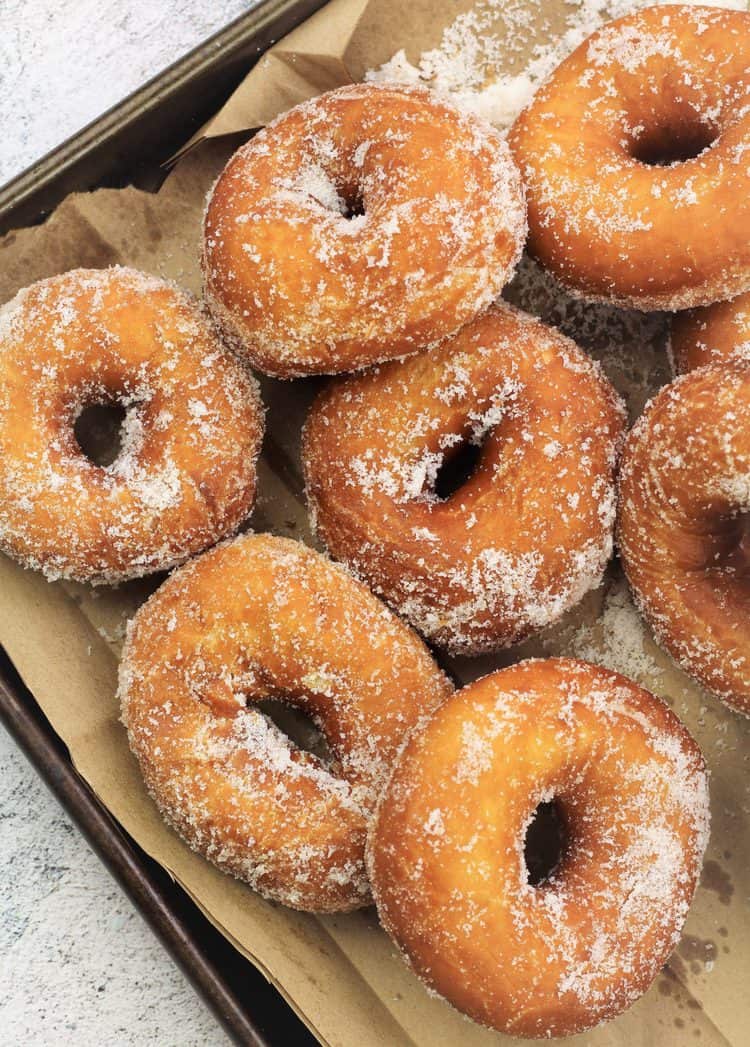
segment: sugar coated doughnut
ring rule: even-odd
[[[689,674],[735,709],[750,714],[750,477],[750,363],[728,362],[721,367],[705,367],[675,380],[655,397],[628,437],[622,463],[618,525],[621,558],[634,596],[659,641]]]
[[[407,731],[453,690],[417,636],[342,568],[298,543],[265,535],[245,535],[207,553],[175,572],[139,611],[130,626],[120,673],[120,696],[131,743],[148,786],[166,820],[201,854],[265,895],[295,908],[323,911],[346,910],[367,904],[371,899],[364,867],[365,832],[378,794]],[[278,699],[306,712],[325,734],[332,756],[329,763],[297,747],[256,705],[264,699]]]
[[[619,1014],[647,989],[674,948],[696,886],[709,829],[707,777],[701,752],[681,723],[661,701],[617,673],[569,659],[521,662],[456,692],[423,727],[412,733],[377,809],[368,844],[368,867],[381,921],[417,974],[435,991],[477,1021],[518,1037],[550,1037],[578,1033]],[[543,880],[532,882],[525,858],[526,835],[539,804],[553,804],[563,831],[559,861]]]
[[[519,176],[504,140],[487,123],[457,110],[425,89],[388,84],[357,84],[331,91],[280,116],[233,156],[210,194],[205,219],[203,259],[206,300],[228,338],[258,369],[281,378],[347,371],[415,352],[453,333],[498,295],[518,261],[526,233],[525,207]]]
[[[750,13],[684,5],[661,5],[647,8],[610,23],[594,34],[561,64],[511,129],[510,144],[527,185],[531,252],[570,289],[592,299],[605,299],[646,310],[690,308],[729,298],[750,288]]]
[[[731,359],[742,359],[750,362],[750,292],[727,302],[719,302],[712,305],[678,314],[672,319],[671,336],[671,350],[674,369],[678,375],[703,366],[720,365]]]
[[[76,270],[41,281],[20,292],[0,313],[0,548],[26,566],[42,570],[47,577],[111,583],[170,567],[235,531],[249,513],[254,498],[257,460],[263,431],[263,415],[255,380],[225,348],[196,302],[173,285],[130,269],[116,267],[105,270]],[[83,454],[73,427],[85,407],[116,402],[128,410],[122,424],[120,453],[108,467],[99,466]]]
[[[507,306],[494,306],[431,354],[389,363],[366,374],[332,382],[314,403],[305,428],[303,451],[308,499],[318,532],[331,554],[345,562],[427,638],[454,653],[477,653],[507,646],[556,619],[598,583],[611,553],[614,516],[614,469],[624,421],[621,404],[603,373],[574,343],[537,320]],[[440,478],[459,454],[472,447],[478,458],[473,474],[448,497],[440,496]]]

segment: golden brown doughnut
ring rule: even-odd
[[[719,302],[703,308],[692,310],[677,315],[672,319],[671,336],[671,350],[674,369],[678,375],[704,366],[722,364],[729,359],[736,358],[750,361],[750,292],[727,302]]]
[[[415,972],[435,991],[475,1020],[515,1036],[548,1037],[578,1033],[616,1016],[645,992],[676,945],[698,878],[709,829],[707,776],[700,750],[676,716],[657,698],[616,673],[568,658],[523,662],[479,680],[448,699],[427,722],[412,733],[377,808],[368,841],[368,867],[380,919]],[[547,878],[532,884],[525,859],[525,838],[539,804],[553,803],[564,828],[562,854]]]
[[[659,642],[689,674],[735,709],[750,715],[750,472],[750,363],[728,361],[723,367],[702,368],[675,380],[654,398],[628,437],[621,467],[618,532],[621,557],[634,597]]]
[[[120,673],[120,697],[130,740],[148,786],[164,817],[194,848],[225,871],[245,880],[261,893],[295,908],[322,911],[347,910],[370,903],[370,894],[364,867],[365,831],[377,797],[406,732],[453,690],[417,636],[342,568],[302,544],[266,535],[245,535],[206,554],[175,572],[139,611],[130,626]],[[333,756],[330,765],[296,747],[255,705],[265,699],[277,699],[306,712],[324,732]]]
[[[255,380],[224,348],[211,324],[194,300],[173,285],[125,267],[102,270],[76,270],[38,282],[20,293],[0,312],[0,550],[49,577],[111,583],[170,567],[234,532],[249,514],[255,493],[256,463],[263,432],[263,414]],[[117,402],[127,409],[119,454],[109,467],[99,467],[82,453],[73,429],[78,416],[88,405]]]
[[[497,297],[518,261],[526,233],[525,208],[519,176],[504,140],[487,123],[459,111],[426,90],[392,84],[357,84],[334,90],[290,110],[261,131],[232,157],[209,196],[204,229],[203,265],[207,303],[232,345],[259,369],[280,378],[347,371],[416,352],[451,334]]]
[[[590,299],[604,299],[646,310],[690,308],[729,298],[750,288],[750,13],[705,7],[664,5],[646,8],[611,23],[596,32],[559,66],[512,128],[509,141],[527,186],[531,251],[564,285]]]
[[[346,563],[430,641],[455,653],[477,653],[507,646],[556,619],[598,583],[611,553],[614,516],[614,468],[624,420],[621,403],[603,373],[574,343],[537,320],[508,306],[495,306],[432,353],[384,365],[363,375],[334,381],[319,395],[306,423],[303,445],[308,501],[317,530],[332,555]],[[447,499],[437,496],[434,483],[442,466],[467,442],[480,446],[478,463],[470,478]]]

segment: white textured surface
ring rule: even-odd
[[[65,0],[0,0],[0,125],[3,129],[3,145],[0,155],[0,185],[10,179],[234,18],[256,5],[252,0]]]
[[[47,791],[6,733],[0,728],[0,1043],[18,1047],[74,1044],[78,1047],[147,1045],[191,1047],[222,1047],[229,1041],[155,937]],[[70,0],[0,0],[0,124],[3,128],[3,147],[0,153],[0,184],[4,183],[213,32],[255,4],[248,0]]]
[[[148,1045],[191,1047],[223,1047],[229,1040],[142,919],[57,804],[5,731],[0,727],[0,1011],[0,1043],[14,1047],[71,1044],[81,1047]]]

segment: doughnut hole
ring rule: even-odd
[[[342,215],[346,220],[351,220],[365,215],[365,207],[364,194],[362,190],[359,186],[344,186],[340,194],[343,205]]]
[[[89,465],[113,477],[128,477],[134,469],[145,468],[152,472],[163,457],[169,438],[167,430],[162,422],[163,412],[171,410],[169,400],[162,390],[145,382],[135,383],[125,370],[116,367],[108,369],[94,381],[73,381],[70,392],[60,400],[53,412],[52,425],[58,440],[71,453],[78,452]]]
[[[362,173],[359,178],[352,178],[350,170],[340,164],[331,163],[325,166],[317,164],[304,165],[299,178],[299,185],[327,212],[336,218],[341,217],[348,221],[364,216],[367,210],[366,199],[367,195],[366,176]]]
[[[481,456],[483,441],[479,442],[466,438],[445,453],[442,462],[437,471],[432,486],[432,492],[439,501],[446,501],[459,491],[474,474],[478,468]]]
[[[73,430],[76,442],[83,455],[93,464],[102,468],[109,466],[116,460],[122,449],[124,425],[129,412],[124,405],[116,400],[98,401],[86,404],[75,419]]]
[[[557,798],[540,802],[534,811],[525,831],[524,846],[524,859],[526,867],[528,884],[536,888],[550,881],[560,868],[569,849],[570,839],[569,823],[562,805]]]
[[[254,710],[283,735],[291,745],[295,762],[313,764],[334,778],[347,778],[346,763],[346,730],[330,701],[327,679],[323,670],[315,680],[311,673],[300,686],[290,685],[284,678],[249,666],[241,656],[235,666],[236,674],[231,682],[218,675],[209,675],[193,686],[192,694],[195,699],[209,708],[214,715],[226,721],[226,727],[245,710]]]
[[[234,718],[244,709],[254,709],[259,712],[285,735],[296,749],[315,757],[333,774],[340,773],[340,768],[326,736],[320,717],[316,717],[304,704],[299,695],[288,693],[267,678],[244,687],[239,680],[234,687],[221,678],[211,677],[194,689],[194,696],[211,709],[213,713],[221,717]],[[240,678],[244,670],[240,666]]]
[[[703,121],[686,119],[678,121],[659,121],[647,127],[631,139],[629,145],[629,153],[632,158],[645,166],[658,167],[667,167],[692,160],[714,145],[718,136],[718,130]]]
[[[706,542],[703,569],[739,578],[747,578],[750,574],[750,513],[739,512],[727,515],[718,515],[712,522],[712,532]]]
[[[427,470],[424,487],[416,499],[431,502],[447,503],[460,494],[462,498],[470,492],[466,489],[470,483],[492,475],[504,453],[505,444],[513,425],[513,411],[508,411],[509,402],[491,385],[475,390],[476,399],[470,409],[466,407],[447,419],[445,425],[431,433],[424,447],[426,456],[437,459],[437,467],[434,472]],[[452,507],[445,503],[443,508],[450,513]]]
[[[328,769],[335,773],[335,758],[329,746],[324,732],[311,716],[301,709],[294,707],[279,697],[278,699],[267,699],[257,702],[248,701],[247,706],[252,705],[278,727],[289,739],[297,749],[316,758]]]

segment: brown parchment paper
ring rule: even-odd
[[[272,48],[264,56],[219,111],[183,146],[182,154],[201,140],[262,126],[298,102],[345,83],[361,80],[367,71],[378,68],[402,48],[411,61],[417,61],[422,52],[439,45],[444,29],[476,4],[484,9],[482,23],[487,25],[487,32],[503,44],[503,73],[514,74],[524,69],[536,43],[552,40],[562,32],[572,5],[564,0],[528,3],[525,19],[506,19],[501,9],[493,19],[487,0],[410,0],[400,3],[395,0],[333,0]],[[522,0],[509,0],[508,9],[521,7]]]
[[[345,1047],[464,1045],[468,1047],[518,1042],[475,1026],[427,993],[402,964],[371,911],[321,919],[270,904],[190,851],[163,823],[144,788],[119,721],[115,697],[117,659],[126,620],[160,580],[152,579],[108,589],[49,582],[0,556],[0,640],[70,752],[76,768],[122,826],[167,869],[229,940],[274,982],[323,1043]],[[654,645],[640,624],[614,567],[602,588],[545,637],[499,658],[455,661],[451,666],[465,681],[524,654],[577,652],[623,669],[666,698],[702,744],[712,773],[713,830],[703,877],[679,948],[648,994],[617,1021],[570,1041],[595,1047],[748,1044],[749,1010],[746,987],[750,961],[750,791],[748,787],[748,736],[750,724],[701,693]],[[439,42],[443,27],[468,6],[465,0],[335,0],[267,54],[201,136],[207,139],[181,161],[156,196],[130,188],[70,196],[41,227],[9,233],[0,244],[0,302],[34,280],[74,267],[125,263],[172,279],[199,293],[198,245],[203,198],[231,149],[218,135],[257,126],[292,104],[379,65],[403,45],[411,58]],[[667,379],[662,323],[612,311],[603,324],[592,324],[585,307],[573,306],[542,281],[521,276],[508,296],[562,326],[600,357],[636,412],[651,389]],[[283,383],[263,379],[269,429],[260,466],[259,496],[251,526],[312,542],[304,506],[298,448],[300,425],[319,380]],[[564,24],[565,0],[534,6],[526,38],[508,41],[508,71],[522,67],[533,45]]]

